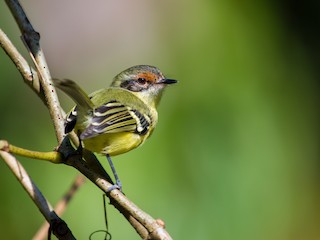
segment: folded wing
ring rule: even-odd
[[[88,127],[81,133],[80,137],[82,140],[94,137],[101,134],[113,133],[126,132],[133,132],[142,135],[146,134],[151,123],[150,117],[145,114],[143,114],[136,110],[124,105],[117,101],[113,100],[106,103],[94,109],[92,118],[90,123]]]

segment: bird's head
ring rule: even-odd
[[[145,101],[151,104],[157,105],[161,97],[162,93],[164,89],[168,84],[173,84],[178,82],[173,79],[169,79],[165,78],[163,74],[161,73],[159,69],[153,66],[145,65],[138,65],[129,68],[123,71],[115,77],[110,87],[123,88],[134,93]]]

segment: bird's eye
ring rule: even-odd
[[[138,78],[138,80],[137,80],[139,84],[144,85],[146,83],[146,79],[144,78]]]

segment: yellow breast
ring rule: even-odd
[[[137,147],[143,143],[146,137],[130,132],[121,132],[119,133],[112,133],[102,134],[92,138],[84,139],[83,142],[85,148],[91,151],[103,154],[108,154],[112,156],[118,155],[129,151]]]

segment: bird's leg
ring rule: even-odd
[[[81,156],[83,156],[83,148],[82,143],[79,137],[79,145],[76,150],[77,151],[75,152]]]
[[[80,155],[82,156],[83,150],[82,141],[80,137],[80,132],[78,132],[77,137],[78,135],[79,145],[77,148],[76,152]]]
[[[77,134],[78,140],[79,140],[79,144],[76,150],[74,150],[74,148],[71,144],[68,136],[65,137],[63,141],[64,145],[65,146],[67,146],[69,151],[58,151],[61,152],[63,154],[64,158],[65,159],[66,159],[72,156],[79,156],[83,157],[83,148],[81,139],[79,134]],[[72,150],[72,151],[70,150],[71,148]],[[67,147],[63,147],[65,148]]]
[[[106,191],[109,192],[115,189],[120,189],[118,190],[122,191],[122,184],[119,178],[112,161],[110,156],[108,153],[106,156],[112,171],[115,178],[116,184],[111,187]]]

